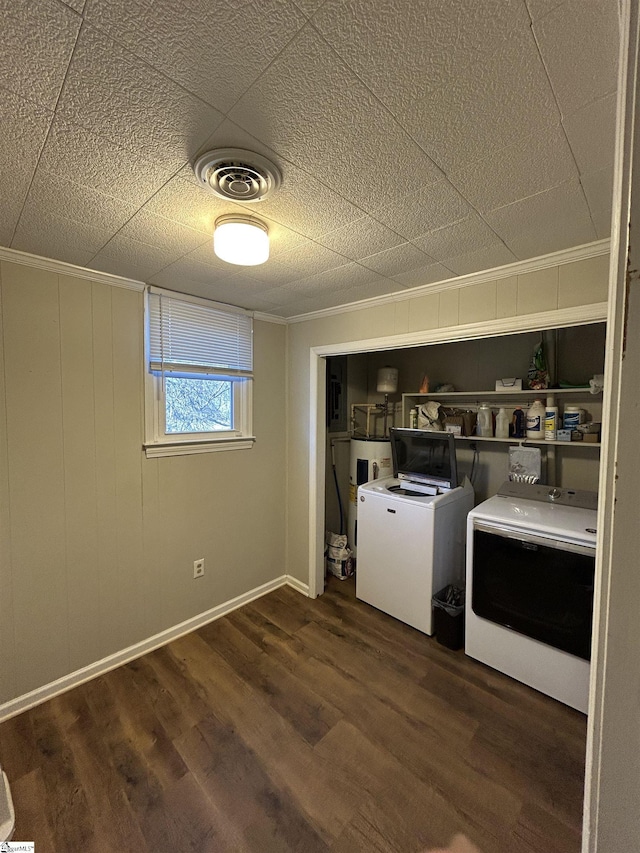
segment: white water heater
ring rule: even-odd
[[[348,526],[348,544],[355,556],[357,552],[357,491],[359,485],[378,479],[392,476],[393,472],[392,468],[391,445],[389,439],[363,438],[352,438],[350,442],[349,495]]]

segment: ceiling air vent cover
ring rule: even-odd
[[[208,152],[200,156],[194,166],[195,175],[200,183],[219,197],[229,201],[250,203],[264,200],[278,188],[281,182],[281,175],[279,169],[265,157],[243,149],[225,148]]]

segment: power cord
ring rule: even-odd
[[[471,483],[475,486],[475,479],[477,472],[476,467],[476,463],[479,457],[477,442],[471,442],[469,446],[473,453],[473,457],[471,467],[471,471],[469,477]]]

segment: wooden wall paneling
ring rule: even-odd
[[[16,692],[21,695],[68,672],[69,659],[67,598],[65,556],[64,478],[58,281],[57,274],[20,265],[4,264],[3,295],[8,451],[10,460],[9,477],[16,649]]]
[[[142,491],[143,559],[145,567],[147,610],[154,615],[154,623],[150,632],[154,632],[170,627],[172,623],[165,621],[163,617],[163,601],[166,596],[166,589],[164,573],[163,532],[160,513],[159,466],[163,460],[143,458],[141,463]]]
[[[3,312],[2,297],[2,276],[4,264],[0,264],[0,702],[5,701],[14,695],[15,687],[15,653],[13,589],[9,502],[9,482],[7,438],[4,350]]]
[[[94,396],[96,460],[97,560],[99,582],[100,618],[93,630],[100,635],[104,656],[121,648],[117,628],[112,617],[119,604],[119,594],[115,580],[116,576],[117,553],[116,530],[115,425],[113,366],[112,351],[112,297],[115,289],[97,283],[91,285],[92,298]]]
[[[64,464],[65,468],[65,524],[69,619],[70,667],[78,669],[100,658],[103,652],[100,633],[95,627],[100,624],[100,582],[97,552],[96,455],[95,393],[94,382],[92,310],[92,288],[87,282],[75,277],[60,276],[59,281]]]
[[[117,610],[111,614],[116,632],[118,648],[125,647],[150,635],[151,620],[144,594],[146,588],[142,528],[142,492],[143,390],[142,386],[143,366],[143,308],[142,293],[115,288],[112,295],[112,320],[113,354],[116,511],[116,563],[113,568],[113,582],[117,587]]]

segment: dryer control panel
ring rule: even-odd
[[[538,484],[529,484],[520,482],[504,481],[498,492],[499,496],[537,501],[548,504],[555,504],[593,510],[597,509],[598,496],[596,492]]]

